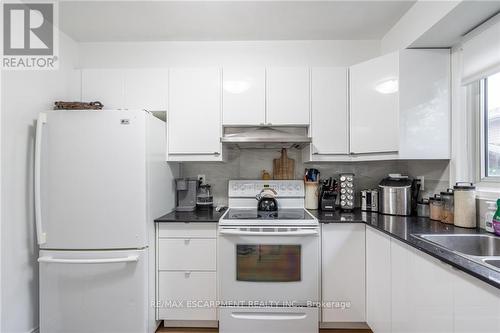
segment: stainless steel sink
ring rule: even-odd
[[[500,269],[500,258],[498,259],[483,259],[483,262],[489,265],[496,267],[496,268]]]
[[[420,239],[426,242],[446,249],[455,253],[456,254],[482,265],[494,270],[500,271],[500,237],[496,237],[492,235],[478,234],[412,234],[412,236]]]
[[[453,251],[472,256],[485,257],[496,256],[500,256],[500,238],[488,235],[470,234],[427,234],[423,235],[415,235],[418,237],[441,246]]]

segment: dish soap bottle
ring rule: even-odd
[[[497,202],[497,209],[495,214],[493,218],[493,225],[494,231],[496,235],[500,236],[500,199],[498,199]]]

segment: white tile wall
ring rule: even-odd
[[[424,195],[428,196],[433,193],[442,191],[449,186],[449,170],[448,161],[387,161],[327,163],[302,163],[300,151],[292,149],[288,151],[288,157],[295,159],[295,175],[297,179],[303,179],[304,168],[316,168],[320,170],[322,177],[336,176],[340,173],[351,172],[355,174],[355,189],[358,193],[361,189],[375,188],[381,179],[389,173],[400,173],[412,176],[425,176],[425,188]],[[207,182],[213,186],[215,204],[227,204],[227,182],[231,179],[260,179],[262,170],[272,171],[272,160],[280,157],[280,149],[229,149],[227,163],[214,163],[210,162],[204,163],[197,162],[183,163],[181,167],[181,176],[186,177],[195,177],[200,174],[205,174]],[[356,199],[359,206],[359,192]]]

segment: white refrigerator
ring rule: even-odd
[[[156,328],[154,301],[155,289],[155,252],[154,219],[170,211],[174,205],[174,179],[178,173],[177,166],[168,164],[165,160],[166,144],[165,123],[146,111],[111,110],[107,111],[63,111],[42,112],[37,123],[35,146],[35,204],[37,239],[40,247],[39,258],[40,298],[40,333],[71,333],[154,332]]]

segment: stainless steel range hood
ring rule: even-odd
[[[311,139],[307,134],[308,130],[307,127],[293,127],[289,126],[277,127],[262,126],[260,127],[225,127],[221,142],[225,144],[236,146],[240,148],[301,148],[310,143]]]

